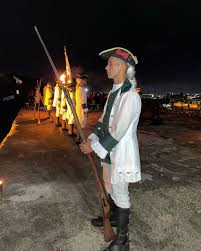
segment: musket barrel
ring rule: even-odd
[[[100,199],[102,204],[104,215],[103,214],[104,222],[104,237],[105,241],[109,242],[115,238],[115,235],[110,223],[109,218],[110,211],[110,207],[105,193],[96,168],[95,163],[93,159],[92,154],[88,153],[87,156],[91,167],[95,176],[99,194]],[[61,87],[71,108],[76,124],[83,142],[86,142],[86,140],[82,129],[77,115],[72,101],[69,93],[67,89],[65,89],[62,83]],[[59,75],[57,70],[46,47],[45,43],[44,43],[36,26],[34,26],[34,28],[41,43],[45,51],[50,63],[57,78],[59,81]]]

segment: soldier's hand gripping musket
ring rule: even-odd
[[[104,226],[104,238],[107,242],[112,240],[116,237],[110,223],[109,219],[110,215],[110,206],[107,199],[106,195],[99,177],[98,174],[92,155],[90,153],[86,155],[88,159],[94,175],[95,177],[102,206],[103,210]],[[63,91],[70,106],[74,116],[75,122],[79,131],[81,138],[83,142],[86,142],[86,140],[77,116],[73,103],[70,97],[70,95],[67,89],[65,88],[64,87],[62,83],[60,85]],[[59,75],[57,70],[53,62],[45,45],[42,39],[36,26],[35,25],[35,30],[40,41],[45,51],[51,65],[56,76],[59,82]]]

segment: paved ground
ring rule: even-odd
[[[17,251],[55,251],[59,250],[76,251],[96,251],[103,250],[106,244],[103,239],[102,231],[91,226],[90,219],[101,212],[95,181],[85,156],[80,153],[78,146],[74,143],[74,139],[69,137],[52,123],[45,119],[46,114],[42,113],[41,125],[37,125],[37,121],[32,119],[32,111],[22,110],[16,120],[16,125],[12,135],[8,137],[0,151],[0,176],[4,178],[3,192],[0,203],[0,250]],[[138,133],[142,165],[143,179],[139,184],[130,184],[130,193],[132,204],[132,210],[130,224],[130,250],[137,251],[145,250],[149,251],[166,250],[201,250],[201,146],[201,119],[183,118],[173,114],[163,114],[163,124],[156,126],[145,123],[140,125]],[[85,131],[88,136],[100,113],[89,113],[89,124]]]

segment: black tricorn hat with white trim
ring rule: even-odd
[[[80,75],[76,75],[76,78],[83,79],[88,79],[88,76],[86,74],[82,74]]]
[[[115,48],[108,49],[103,51],[99,53],[99,57],[100,56],[105,59],[112,57],[110,56],[119,58],[127,63],[128,63],[133,66],[135,66],[138,62],[137,57],[132,54],[131,52],[124,48],[120,47],[113,47]]]

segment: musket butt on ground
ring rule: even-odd
[[[108,218],[106,219],[104,219],[104,240],[107,242],[109,242],[115,239],[116,236],[114,232],[110,222]]]

